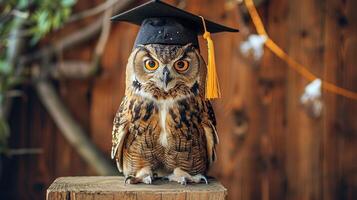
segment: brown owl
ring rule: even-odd
[[[126,93],[114,120],[112,157],[116,159],[119,170],[123,172],[126,177],[130,178],[130,183],[142,182],[151,183],[154,174],[165,176],[170,180],[184,184],[188,182],[198,182],[202,179],[206,180],[204,176],[215,159],[215,146],[218,142],[215,118],[210,102],[204,99],[204,85],[206,70],[206,66],[201,56],[194,46],[190,44],[184,46],[178,45],[170,45],[150,44],[137,47],[131,54],[127,65],[126,78]]]
[[[204,38],[210,37],[207,32],[237,31],[237,30],[217,24],[159,1],[155,0],[113,17],[113,21],[125,21],[141,25],[133,50],[128,60],[126,68],[126,87],[125,96],[122,101],[115,117],[112,135],[112,158],[116,160],[117,166],[130,183],[144,183],[151,184],[155,175],[165,177],[171,181],[175,181],[182,184],[193,182],[197,183],[203,181],[207,183],[205,176],[216,156],[215,148],[218,142],[215,117],[211,104],[205,97],[205,87],[207,67],[199,51],[198,36],[204,32]]]

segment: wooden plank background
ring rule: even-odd
[[[242,56],[239,51],[239,44],[246,39],[248,27],[252,33],[253,28],[247,15],[240,15],[237,9],[225,10],[225,0],[186,0],[186,9],[227,25],[241,28],[241,34],[226,33],[213,36],[215,42],[218,71],[221,82],[223,98],[214,102],[214,106],[218,120],[220,143],[218,147],[218,160],[211,172],[228,190],[228,198],[245,200],[262,199],[316,200],[321,199],[357,199],[357,102],[323,91],[323,113],[318,119],[310,117],[299,101],[307,81],[293,71],[289,70],[286,64],[267,50],[259,63],[253,63]],[[308,65],[310,70],[324,79],[351,90],[357,91],[357,11],[357,0],[269,0],[262,3],[258,8],[271,37],[294,58],[303,64]],[[95,175],[94,170],[84,162],[62,136],[37,98],[34,89],[25,85],[26,98],[16,100],[11,115],[12,134],[10,144],[12,148],[42,148],[43,154],[9,157],[1,157],[3,165],[1,179],[0,197],[7,199],[44,199],[46,189],[56,177],[74,175]],[[61,80],[55,82],[62,98],[72,113],[88,133],[92,140],[108,158],[110,154],[112,121],[124,92],[125,65],[138,28],[124,23],[113,23],[108,44],[101,62],[102,70],[100,76],[87,80]],[[96,40],[77,46],[63,53],[62,59],[78,59],[90,61]],[[51,34],[46,42],[54,41],[90,23],[91,18],[68,26],[63,30]],[[102,2],[98,0],[80,0],[75,8],[75,12],[93,7]],[[203,54],[205,54],[205,42],[201,40]],[[168,1],[174,4],[178,1]]]

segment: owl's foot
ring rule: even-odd
[[[154,176],[150,168],[148,167],[144,167],[136,173],[136,176],[134,176],[130,175],[126,177],[124,183],[127,184],[127,183],[132,184],[144,183],[147,184],[152,184],[153,180],[154,180]]]
[[[196,174],[198,175],[192,176],[192,178],[193,182],[198,183],[202,182],[202,181],[206,183],[204,184],[208,184],[208,181],[206,177],[201,174]]]
[[[207,185],[208,183],[207,178],[201,174],[199,174],[192,176],[188,173],[184,171],[179,168],[175,168],[174,172],[171,174],[163,178],[170,180],[168,181],[172,181],[180,183],[181,185],[185,185],[188,183],[199,183],[202,181],[204,181]]]

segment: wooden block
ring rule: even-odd
[[[50,186],[47,191],[47,200],[125,200],[212,200],[222,200],[226,199],[227,193],[227,189],[215,180],[209,180],[209,184],[191,184],[184,186],[177,183],[159,180],[155,181],[152,185],[140,184],[134,185],[124,184],[124,178],[119,176],[94,176],[90,177],[65,177],[57,178]]]

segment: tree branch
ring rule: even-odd
[[[43,149],[37,148],[21,148],[17,149],[10,149],[6,151],[6,155],[11,157],[12,156],[28,155],[35,154],[41,154],[43,153]]]
[[[108,8],[105,12],[103,17],[102,24],[102,30],[97,43],[91,63],[84,62],[80,61],[67,61],[58,63],[50,67],[50,73],[52,77],[57,78],[83,79],[90,77],[96,74],[99,69],[100,65],[99,64],[106,45],[109,37],[111,26],[110,18],[112,14],[113,8]]]
[[[103,16],[97,19],[89,25],[63,38],[51,45],[42,48],[34,53],[28,54],[21,57],[20,60],[21,65],[25,65],[35,60],[39,59],[43,57],[47,57],[52,55],[55,53],[60,52],[70,47],[74,46],[87,40],[98,34],[101,29],[102,26]],[[133,0],[120,0],[114,7],[115,12],[122,10],[135,1]]]
[[[98,14],[106,10],[111,7],[116,3],[119,1],[117,0],[109,0],[95,7],[84,11],[77,14],[71,16],[70,19],[65,23],[70,23],[85,18]]]
[[[92,73],[93,74],[95,74],[99,69],[100,65],[100,61],[106,45],[107,41],[108,40],[111,28],[111,23],[110,18],[114,9],[110,8],[106,10],[103,17],[102,26],[102,31],[97,43],[91,65]],[[107,0],[109,1],[111,0]]]
[[[89,25],[88,26],[83,28],[60,40],[35,52],[24,56],[20,58],[21,64],[21,65],[25,65],[28,63],[41,58],[44,57],[48,57],[57,52],[63,51],[64,50],[72,46],[76,45],[89,39],[99,33],[101,27],[102,21],[102,17],[98,18],[100,19],[97,19]]]
[[[70,143],[84,159],[89,165],[93,166],[99,175],[111,175],[118,174],[116,170],[113,166],[102,154],[91,141],[87,136],[85,132],[72,117],[70,113],[62,102],[54,87],[46,80],[39,80],[35,82],[35,87],[41,101],[46,108],[49,113],[54,121],[65,137]]]
[[[18,55],[21,53],[22,47],[24,43],[24,39],[20,37],[18,37],[18,35],[22,27],[25,20],[24,18],[17,17],[15,20],[14,26],[9,37],[9,42],[6,54],[6,61],[14,70],[15,71],[16,70],[17,60]],[[7,118],[9,114],[11,107],[12,103],[12,99],[10,98],[6,98],[4,102],[0,107],[0,118]],[[15,76],[17,75],[16,73]]]
[[[81,61],[73,60],[68,60],[62,62],[56,63],[50,66],[49,68],[49,72],[52,78],[59,79],[63,78],[66,79],[84,79],[88,78],[92,76],[94,71],[91,66],[90,63]]]

